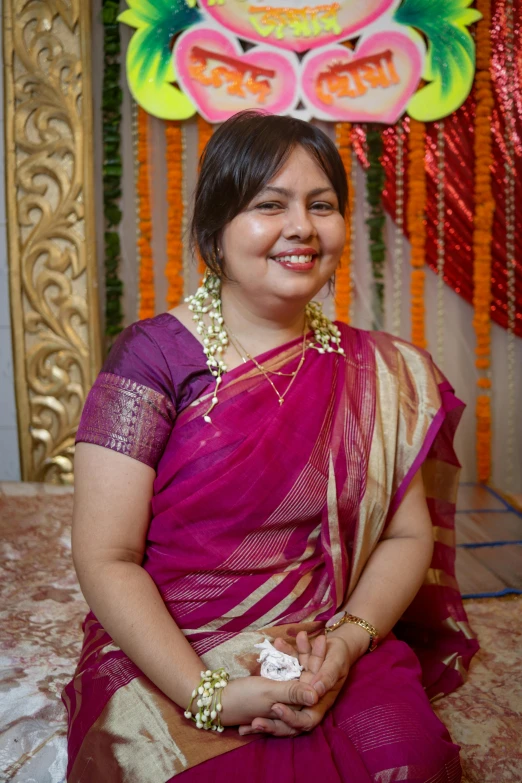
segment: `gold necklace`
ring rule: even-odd
[[[234,340],[245,354],[248,359],[252,361],[260,372],[264,375],[276,394],[280,405],[284,404],[284,400],[296,378],[298,373],[302,367],[306,356],[306,340],[307,326],[305,321],[303,334],[303,338],[301,358],[297,368],[293,373],[283,373],[276,371],[266,370],[252,355],[248,353],[234,334],[228,328],[228,334],[233,345],[244,362],[245,360],[235,345]],[[269,376],[269,373],[290,377],[292,377],[287,387],[281,395]]]
[[[212,423],[211,414],[218,403],[218,394],[224,375],[228,369],[223,356],[230,342],[229,337],[224,325],[221,302],[221,279],[207,270],[202,284],[194,294],[185,299],[196,325],[198,334],[202,335],[203,349],[209,371],[215,379],[215,387],[208,407],[203,414],[203,418],[206,423]],[[321,354],[333,353],[345,358],[346,354],[341,344],[342,336],[338,327],[323,314],[320,303],[312,301],[305,308],[306,321],[313,333],[313,339],[303,345],[303,353],[300,367],[304,358],[305,348],[311,348]],[[274,386],[278,399],[285,399],[277,391]],[[198,398],[193,404],[199,404]],[[291,383],[296,376],[291,378]],[[265,376],[269,380],[267,372]]]
[[[238,355],[245,364],[248,359],[255,361],[252,357],[239,342],[238,338],[229,330],[229,340]],[[266,373],[283,377],[288,377],[293,378],[299,370],[299,366],[295,371],[288,373],[270,370],[263,368]],[[263,366],[259,364],[259,368]],[[246,357],[242,354],[245,353]],[[258,364],[257,361],[254,363]]]

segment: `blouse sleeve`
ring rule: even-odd
[[[150,326],[144,321],[132,325],[123,331],[114,344],[102,369],[87,397],[76,437],[76,443],[81,442],[93,443],[129,456],[155,469],[171,432],[175,418],[174,390],[168,366],[161,350],[152,335]]]

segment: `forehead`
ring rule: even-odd
[[[302,186],[307,187],[333,187],[327,175],[317,161],[311,154],[301,147],[298,146],[293,149],[285,163],[269,182],[261,190],[269,189],[272,186],[291,188]]]

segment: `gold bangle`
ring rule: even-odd
[[[370,636],[370,642],[367,652],[371,652],[375,650],[379,642],[379,633],[375,627],[365,620],[354,615],[345,612],[336,620],[337,614],[327,622],[332,623],[325,626],[325,632],[327,633],[335,630],[345,623],[350,623],[355,624],[363,628]]]

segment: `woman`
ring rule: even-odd
[[[468,627],[454,575],[453,515],[458,466],[451,441],[463,407],[427,354],[392,336],[331,324],[312,301],[337,268],[345,239],[346,178],[335,146],[318,128],[294,119],[247,112],[233,117],[216,131],[203,155],[191,235],[209,270],[202,288],[182,306],[123,331],[87,399],[77,439],[73,557],[82,589],[92,610],[86,619],[84,645],[78,668],[63,697],[69,714],[69,781],[163,783],[182,773],[184,781],[229,781],[235,771],[254,781],[393,781],[459,781],[459,752],[427,701],[457,687],[478,645]],[[260,676],[257,644],[270,639],[281,653],[296,656],[303,669],[299,679],[276,681]]]

